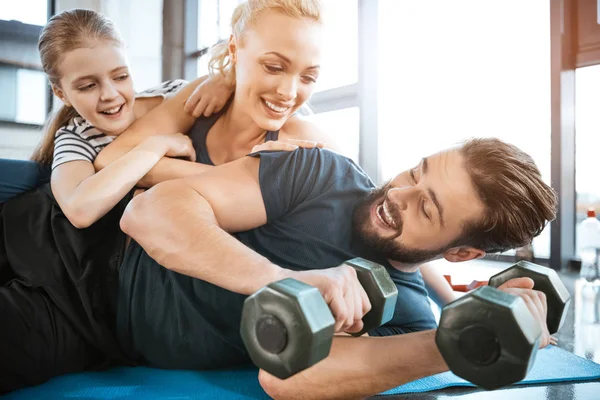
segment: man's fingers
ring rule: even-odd
[[[346,304],[342,296],[341,295],[337,296],[332,296],[331,300],[329,304],[330,309],[335,319],[335,332],[339,332],[342,331],[342,327],[345,323],[347,315]]]
[[[355,306],[354,291],[352,288],[346,287],[346,291],[344,294],[344,299],[346,303],[347,311],[346,319],[342,328],[345,332],[349,328],[354,325],[355,321],[355,311],[356,307]]]
[[[360,289],[360,295],[361,299],[362,309],[363,316],[371,310],[372,306],[369,299],[367,294],[361,284]]]
[[[354,324],[352,325],[356,325],[359,321],[361,321],[364,314],[363,311],[363,299],[361,294],[362,288],[362,287],[358,281],[357,281],[354,287],[354,300],[355,306],[354,311]]]
[[[499,289],[514,288],[528,289],[532,289],[534,286],[534,282],[531,278],[523,277],[519,277],[521,278],[516,278],[509,280],[501,285],[500,284]]]
[[[359,332],[363,329],[364,325],[362,320],[358,320],[354,325],[349,328],[345,330],[345,332],[350,333],[355,333]]]

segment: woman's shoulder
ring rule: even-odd
[[[339,151],[339,147],[334,142],[330,136],[318,126],[312,122],[299,116],[293,115],[286,122],[282,127],[280,131],[284,137],[289,138],[312,141],[323,143],[325,143],[327,148],[329,148],[335,151]]]
[[[188,84],[188,81],[180,79],[176,79],[167,81],[166,81],[157,86],[147,89],[141,92],[136,93],[136,98],[153,97],[159,97],[168,98],[173,96],[181,89]]]

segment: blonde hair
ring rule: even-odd
[[[85,46],[91,42],[99,40],[105,40],[115,42],[119,44],[124,44],[120,34],[113,22],[103,15],[91,10],[74,9],[65,11],[52,17],[42,30],[38,42],[38,48],[43,69],[52,85],[60,87],[60,73],[58,69],[62,56],[68,52]],[[68,123],[70,119],[79,115],[74,108],[64,105],[49,117],[45,125],[43,137],[30,159],[45,164],[52,164],[55,136],[57,130]]]
[[[298,19],[303,18],[311,20],[318,23],[322,23],[322,9],[320,0],[248,0],[239,4],[234,11],[231,20],[232,35],[238,40],[238,44],[242,40],[243,34],[260,16],[269,11],[276,11],[284,15]],[[209,72],[211,76],[220,75],[224,78],[227,83],[231,85],[235,85],[235,66],[231,61],[229,54],[229,40],[224,40],[211,48],[211,57],[209,61]]]

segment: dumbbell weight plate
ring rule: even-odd
[[[541,330],[528,310],[524,301],[519,297],[485,286],[478,289],[458,299],[444,307],[436,335],[436,343],[444,359],[453,373],[485,389],[492,390],[523,379],[531,367],[539,346]]]
[[[535,283],[534,290],[539,290],[546,294],[548,310],[547,315],[547,323],[548,329],[551,334],[556,333],[562,325],[566,316],[571,297],[567,289],[555,270],[537,265],[526,261],[519,261],[518,263],[490,278],[489,285],[493,287],[498,287],[510,279],[522,277],[528,277],[534,280]]]
[[[332,342],[335,320],[317,288],[289,278],[268,285],[246,299],[242,314],[240,332],[245,346],[254,364],[280,379],[284,379],[315,364],[329,355]]]
[[[393,317],[398,295],[397,287],[392,280],[384,266],[361,258],[355,258],[344,263],[356,269],[358,280],[368,295],[372,308],[362,319],[364,326],[360,332],[351,334],[354,336],[359,336],[386,323]]]

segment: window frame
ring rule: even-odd
[[[33,42],[37,43],[40,34],[43,27],[35,25],[21,23],[20,21],[8,21],[0,20],[0,35],[7,34],[19,41],[31,43]],[[0,66],[6,66],[26,70],[43,72],[41,64],[24,63],[21,61],[8,57],[6,58],[0,58]],[[45,75],[46,87],[45,93],[46,99],[46,104],[45,117],[47,118],[51,113],[53,108],[54,96],[47,77]],[[0,119],[0,124],[4,126],[41,128],[43,125],[16,121],[14,120]],[[56,9],[55,0],[47,0],[47,19],[54,15]]]

